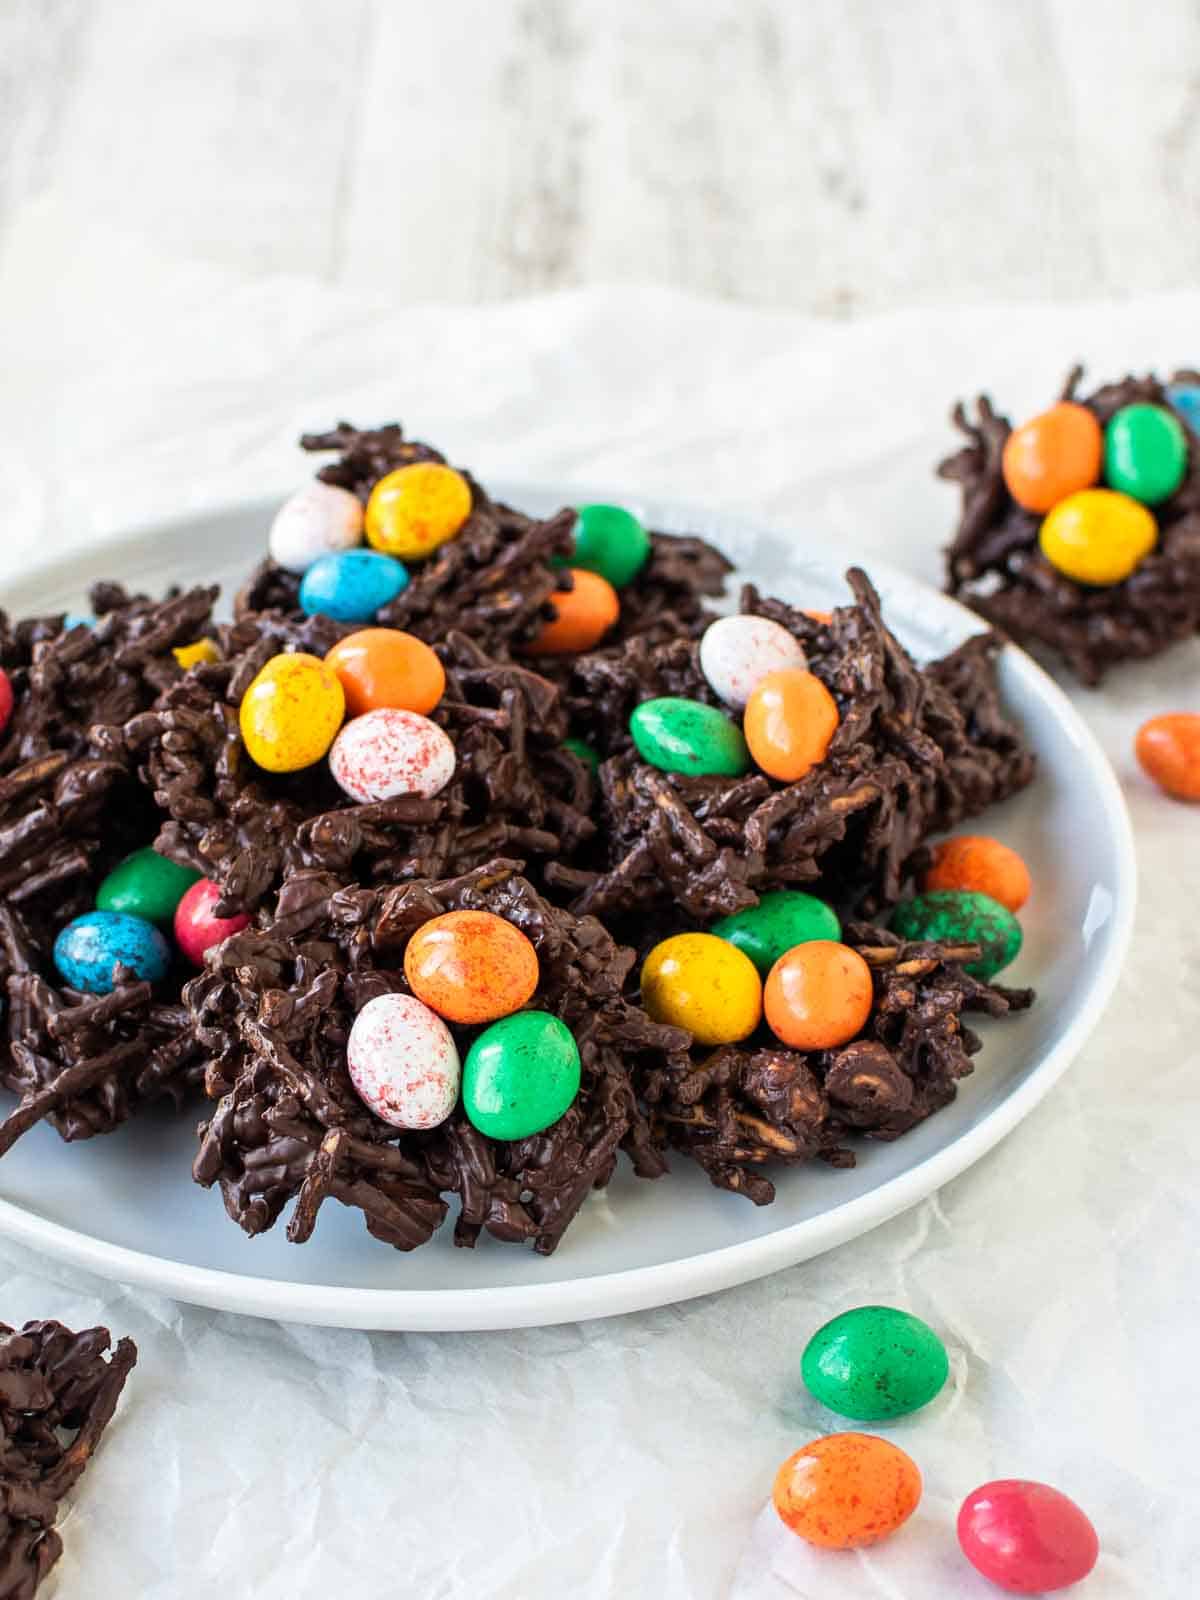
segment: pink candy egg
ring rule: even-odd
[[[428,1130],[444,1122],[457,1105],[461,1076],[460,1059],[453,1037],[441,1018],[413,996],[393,992],[368,1001],[355,1019],[348,1042],[347,1067],[356,1092],[370,1110],[394,1128]]]
[[[250,916],[242,914],[222,919],[214,914],[214,908],[221,897],[221,889],[210,880],[202,879],[193,884],[182,897],[176,910],[174,921],[174,934],[177,945],[187,960],[198,968],[204,966],[205,951],[250,925]]]
[[[1018,1594],[1052,1593],[1078,1583],[1093,1570],[1099,1555],[1098,1537],[1090,1520],[1070,1498],[1048,1485],[1028,1480],[997,1480],[978,1487],[964,1501],[957,1520],[958,1539],[964,1554],[977,1571],[1004,1590]]]
[[[0,736],[4,733],[11,717],[14,703],[14,697],[11,682],[6,672],[0,667]]]
[[[807,660],[802,646],[785,627],[767,618],[750,615],[738,615],[717,619],[706,629],[699,647],[700,667],[709,684],[725,703],[736,709],[744,708],[757,684],[769,674],[788,667],[804,667]]]
[[[456,748],[442,729],[423,715],[400,709],[382,708],[370,711],[346,724],[335,740],[329,754],[330,771],[346,795],[363,804],[404,796],[433,797],[443,790],[455,773]]]

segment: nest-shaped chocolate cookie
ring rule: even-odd
[[[716,703],[690,640],[649,647],[635,639],[622,654],[582,656],[576,665],[568,694],[573,717],[608,758],[601,768],[601,830],[608,862],[599,869],[562,863],[546,869],[555,890],[573,893],[572,909],[617,919],[615,928],[678,911],[703,923],[753,904],[762,890],[818,883],[823,895],[846,909],[870,913],[898,899],[915,853],[925,841],[1029,783],[1035,764],[1020,732],[1001,710],[992,661],[999,642],[987,634],[971,640],[943,661],[921,669],[902,648],[882,620],[878,597],[863,572],[847,574],[857,604],[838,608],[827,625],[748,586],[742,594],[742,611],[768,617],[789,629],[804,646],[809,665],[837,700],[841,722],[824,761],[800,782],[784,784],[755,771],[738,778],[694,777],[660,771],[638,758],[628,732],[630,714],[639,703],[660,696],[681,696]]]
[[[74,1333],[57,1322],[30,1322],[18,1331],[0,1323],[0,1594],[7,1600],[30,1600],[63,1551],[55,1525],[59,1504],[83,1473],[113,1415],[125,1383],[138,1358],[133,1341],[123,1338],[110,1353],[111,1335],[102,1327]]]
[[[1123,661],[1154,656],[1200,629],[1200,439],[1189,431],[1189,471],[1176,494],[1153,510],[1160,530],[1158,545],[1125,581],[1100,588],[1078,583],[1053,567],[1038,548],[1041,517],[1018,506],[1008,491],[1002,471],[1003,450],[1013,427],[985,395],[977,400],[974,418],[960,402],[951,419],[969,443],[938,466],[939,475],[961,486],[962,508],[958,529],[946,553],[948,590],[1014,638],[1058,655],[1085,685],[1099,684],[1107,670]],[[1059,398],[1088,407],[1103,427],[1120,408],[1137,402],[1169,406],[1165,384],[1153,376],[1129,377],[1084,396],[1079,393],[1083,368],[1073,369]],[[1181,370],[1169,382],[1200,383],[1200,373]]]

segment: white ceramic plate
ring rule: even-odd
[[[14,1240],[102,1275],[210,1307],[295,1321],[369,1329],[447,1330],[516,1327],[601,1316],[669,1303],[749,1280],[842,1244],[917,1202],[978,1160],[1035,1107],[1080,1050],[1110,997],[1130,936],[1137,888],[1130,827],[1121,793],[1101,750],[1066,698],[1026,655],[1010,647],[1000,662],[1004,693],[1040,756],[1035,787],[989,815],[985,827],[1016,846],[1031,865],[1036,891],[1024,914],[1025,951],[1005,980],[1036,983],[1040,1002],[1024,1017],[982,1025],[986,1046],[954,1104],[894,1144],[861,1144],[857,1168],[838,1172],[818,1163],[777,1174],[778,1200],[766,1209],[712,1188],[694,1166],[676,1157],[672,1174],[655,1184],[636,1179],[624,1165],[607,1191],[593,1196],[549,1260],[484,1237],[475,1251],[455,1250],[446,1226],[430,1245],[404,1256],[369,1239],[358,1213],[326,1206],[313,1242],[289,1246],[282,1228],[253,1241],[226,1219],[219,1195],[190,1182],[196,1111],[177,1118],[155,1109],[112,1136],[68,1147],[45,1125],[30,1133],[0,1165],[0,1230]],[[155,592],[170,581],[234,581],[260,556],[273,505],[256,502],[153,528],[97,551],[94,559],[44,567],[8,588],[1,601],[15,615],[83,606],[85,589],[98,577],[114,577]],[[842,575],[854,552],[808,548],[802,541],[726,518],[633,498],[624,500],[656,527],[702,533],[726,549],[749,577],[799,603],[823,606],[847,597]],[[892,627],[919,658],[942,654],[980,627],[976,617],[924,585],[870,561]],[[512,485],[501,494],[534,512],[605,493]]]

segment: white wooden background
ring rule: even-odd
[[[95,220],[162,250],[254,276],[285,271],[411,301],[499,299],[584,283],[653,282],[840,317],[909,303],[1120,294],[1194,284],[1200,276],[1200,5],[1186,0],[588,0],[0,0],[0,266],[49,207],[85,256]]]

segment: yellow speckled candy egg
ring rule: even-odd
[[[1050,511],[1041,524],[1040,543],[1045,558],[1059,571],[1078,582],[1095,586],[1108,586],[1124,581],[1154,548],[1158,537],[1157,520],[1148,508],[1124,493],[1101,489],[1088,489],[1067,496]]]
[[[366,533],[369,544],[378,551],[409,561],[421,561],[460,533],[472,510],[471,488],[462,474],[439,462],[420,462],[404,466],[384,476],[372,490],[366,510]]]
[[[684,933],[664,940],[651,950],[643,965],[641,979],[642,1001],[653,1020],[687,1029],[700,1044],[717,1045],[741,1041],[754,1031],[762,1015],[762,983],[754,964],[738,947],[707,933]]]
[[[240,708],[240,728],[247,751],[256,764],[267,771],[278,773],[297,771],[315,764],[326,755],[344,719],[345,695],[336,673],[326,663],[307,653],[281,654],[268,662],[248,688]]]
[[[214,639],[206,637],[188,645],[177,647],[173,650],[173,654],[180,667],[186,671],[195,665],[216,663],[220,658],[220,651]]]

